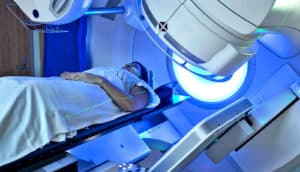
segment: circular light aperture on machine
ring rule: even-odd
[[[232,96],[240,89],[244,82],[246,78],[248,69],[248,63],[246,63],[242,66],[234,73],[230,79],[224,82],[216,82],[205,79],[190,72],[174,62],[172,64],[175,76],[178,82],[184,90],[186,92],[191,96],[200,101],[214,103],[220,102],[226,100]]]

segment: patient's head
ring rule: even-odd
[[[148,82],[148,76],[147,69],[140,63],[135,61],[133,62],[132,62],[128,64],[126,64],[123,68],[127,70],[135,75],[140,78],[147,82]]]

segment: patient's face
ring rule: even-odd
[[[139,64],[135,63],[131,63],[127,64],[122,68],[125,69],[135,75],[139,77],[141,74],[141,68]]]

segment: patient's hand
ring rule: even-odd
[[[68,80],[76,80],[81,81],[92,84],[98,84],[102,82],[103,78],[103,77],[88,73],[74,72],[76,73],[69,72],[65,72],[61,74],[61,77]]]
[[[98,84],[102,82],[103,78],[103,77],[96,75],[88,73],[79,73],[76,77],[80,78],[78,79],[87,83],[94,84]]]
[[[75,76],[74,74],[76,73],[70,72],[64,72],[59,76],[67,80],[73,80]]]

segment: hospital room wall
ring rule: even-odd
[[[134,29],[128,25],[126,23],[123,15],[116,15],[115,19],[113,20],[103,17],[100,15],[95,15],[88,18],[88,26],[86,43],[87,47],[87,63],[92,67],[98,66],[111,67],[120,67],[125,64],[131,61],[132,53],[132,44]],[[106,1],[94,1],[92,5],[93,8],[102,7],[106,5]]]
[[[130,52],[132,36],[133,29],[129,27],[122,23],[115,23],[119,21],[110,21],[109,19],[103,18],[99,16],[94,16],[89,18],[88,27],[89,27],[88,32],[87,53],[87,57],[89,60],[88,64],[89,64],[93,67],[97,66],[114,67],[119,67],[131,61],[131,52]]]
[[[274,55],[274,56],[282,61],[284,61],[290,65],[299,75],[300,73],[300,32],[298,31],[291,32],[295,35],[287,36],[286,34],[280,33],[275,33],[266,35],[259,41],[262,46],[263,46]]]

